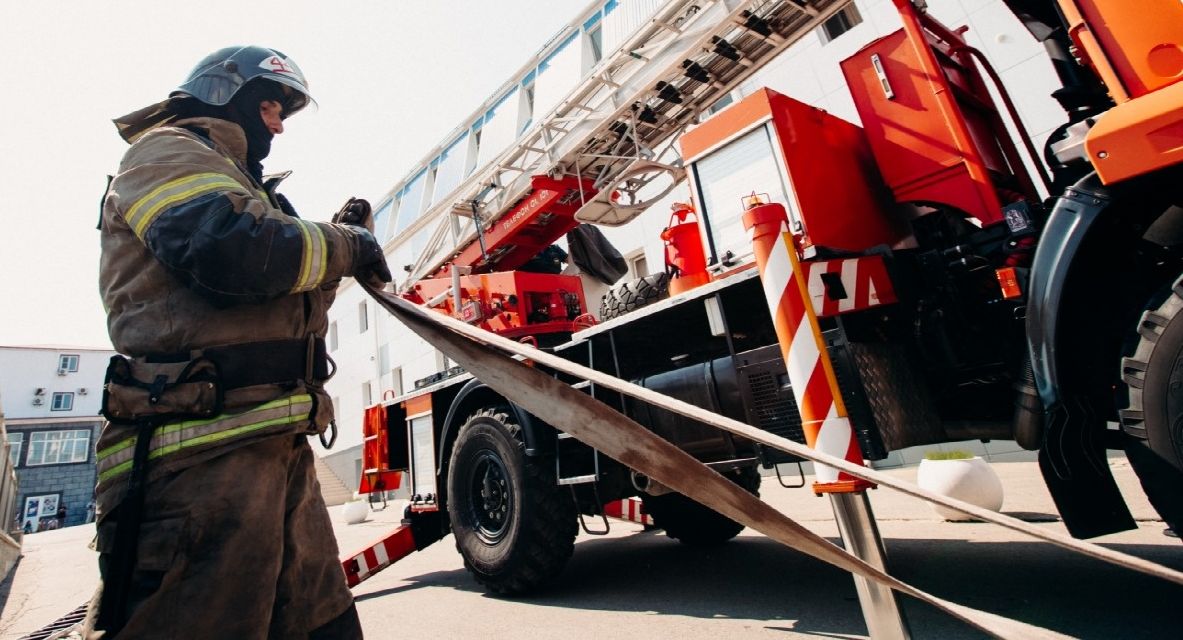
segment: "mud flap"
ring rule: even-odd
[[[1089,538],[1136,528],[1136,524],[1116,484],[1106,458],[1106,448],[1103,440],[1104,426],[1092,412],[1080,403],[1070,401],[1055,405],[1046,415],[1046,428],[1044,444],[1039,453],[1039,465],[1047,486],[1068,531],[1075,538]]]

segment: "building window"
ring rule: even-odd
[[[701,119],[704,120],[710,116],[722,110],[735,102],[735,92],[729,92],[713,104],[703,115]]]
[[[26,461],[27,466],[86,462],[89,458],[91,430],[62,430],[33,432],[29,434],[29,446]]]
[[[595,67],[603,58],[603,26],[596,16],[594,25],[585,24],[585,37],[586,39],[584,73]]]
[[[401,396],[404,393],[403,388],[403,375],[401,367],[392,369],[392,387],[395,397]]]
[[[78,372],[79,355],[67,354],[59,355],[59,372]]]
[[[430,209],[436,195],[435,188],[439,167],[439,157],[431,162],[424,187],[424,191],[422,205],[422,211],[425,212]]]
[[[368,329],[368,308],[367,301],[362,300],[359,304],[358,311],[359,309],[359,333],[365,333]]]
[[[336,351],[339,345],[338,340],[338,326],[336,321],[331,321],[328,333],[328,347],[330,352]]]
[[[636,278],[640,278],[649,275],[646,256],[643,253],[630,260],[630,266]]]
[[[10,459],[13,466],[18,466],[20,463],[23,444],[24,434],[19,432],[15,433],[11,432],[8,435],[8,441],[10,445]]]
[[[74,392],[54,392],[52,396],[51,405],[51,411],[71,411],[73,407]]]
[[[851,3],[830,18],[821,25],[818,32],[823,44],[829,43],[862,22],[863,20],[856,7],[855,4]]]
[[[476,124],[468,137],[468,148],[463,175],[467,176],[473,172],[477,166],[482,134],[480,127],[480,121]]]
[[[390,345],[388,343],[380,346],[378,352],[378,367],[380,371],[384,371],[390,369]]]
[[[646,256],[644,249],[637,249],[624,255],[624,259],[628,267],[628,273],[624,277],[631,280],[643,277],[649,275],[649,271]]]
[[[520,99],[519,110],[518,127],[517,131],[520,135],[529,127],[533,120],[533,116],[535,93],[535,85],[533,80],[531,79],[528,84],[523,84],[521,91],[519,93]]]

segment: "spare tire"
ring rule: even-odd
[[[645,276],[641,278],[614,286],[602,298],[600,310],[600,320],[605,321],[618,317],[665,298],[669,297],[669,274],[662,272]]]

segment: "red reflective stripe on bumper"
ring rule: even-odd
[[[385,538],[343,560],[342,565],[347,584],[351,588],[385,568],[416,550],[410,525],[402,525]]]

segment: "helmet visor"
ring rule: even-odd
[[[283,91],[282,110],[281,118],[285,119],[311,105],[315,111],[316,103],[305,91],[304,86],[297,81],[283,76],[268,74],[266,78],[277,83]]]

